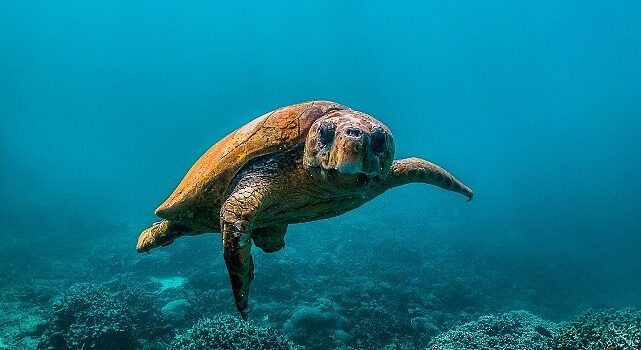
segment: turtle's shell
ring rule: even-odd
[[[341,105],[327,101],[312,101],[281,108],[261,116],[230,134],[215,144],[197,160],[171,195],[155,211],[156,215],[169,220],[178,220],[186,224],[191,220],[200,221],[198,216],[208,215],[206,220],[216,226],[223,194],[238,171],[252,159],[290,148],[304,142],[310,127],[318,119],[333,110],[349,109]],[[194,223],[201,228],[208,229],[202,224]]]

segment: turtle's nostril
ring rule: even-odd
[[[372,149],[375,153],[380,154],[381,154],[385,151],[387,138],[386,134],[380,130],[377,130],[372,133],[371,137],[371,141]]]
[[[359,129],[350,127],[345,130],[345,134],[348,136],[357,138],[361,136],[362,135],[362,131]]]

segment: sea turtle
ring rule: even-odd
[[[284,237],[289,224],[312,221],[336,216],[356,208],[393,187],[417,182],[430,184],[465,195],[471,201],[474,192],[444,169],[428,161],[416,158],[393,160],[395,148],[393,136],[388,127],[369,115],[330,101],[312,101],[281,108],[261,116],[217,142],[194,164],[169,198],[156,209],[155,214],[163,219],[143,231],[138,239],[137,248],[138,252],[147,252],[155,247],[170,245],[177,237],[213,232],[221,232],[225,263],[229,274],[236,306],[243,319],[247,320],[249,287],[253,277],[252,242],[265,252],[272,253],[284,247]]]

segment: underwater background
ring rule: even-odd
[[[0,349],[609,349],[639,349],[641,324],[641,73],[641,3],[637,1],[303,1],[237,2],[109,1],[3,2],[0,18]],[[328,220],[290,226],[284,250],[270,255],[255,249],[256,277],[252,284],[250,322],[241,322],[234,307],[218,234],[187,237],[147,254],[137,254],[135,245],[139,232],[157,220],[152,211],[170,194],[192,164],[211,144],[259,115],[285,105],[316,99],[332,100],[372,115],[390,127],[396,139],[396,158],[418,156],[442,165],[476,192],[473,202],[435,187],[416,184],[394,189],[350,213]]]

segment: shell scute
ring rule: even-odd
[[[332,109],[347,109],[339,104],[326,101],[313,101],[281,108],[269,113],[264,114],[228,135],[209,148],[194,164],[171,195],[156,210],[156,215],[169,220],[176,219],[185,221],[192,217],[195,211],[215,211],[220,205],[221,197],[236,174],[246,163],[255,158],[293,147],[305,137],[311,125],[327,111]]]

